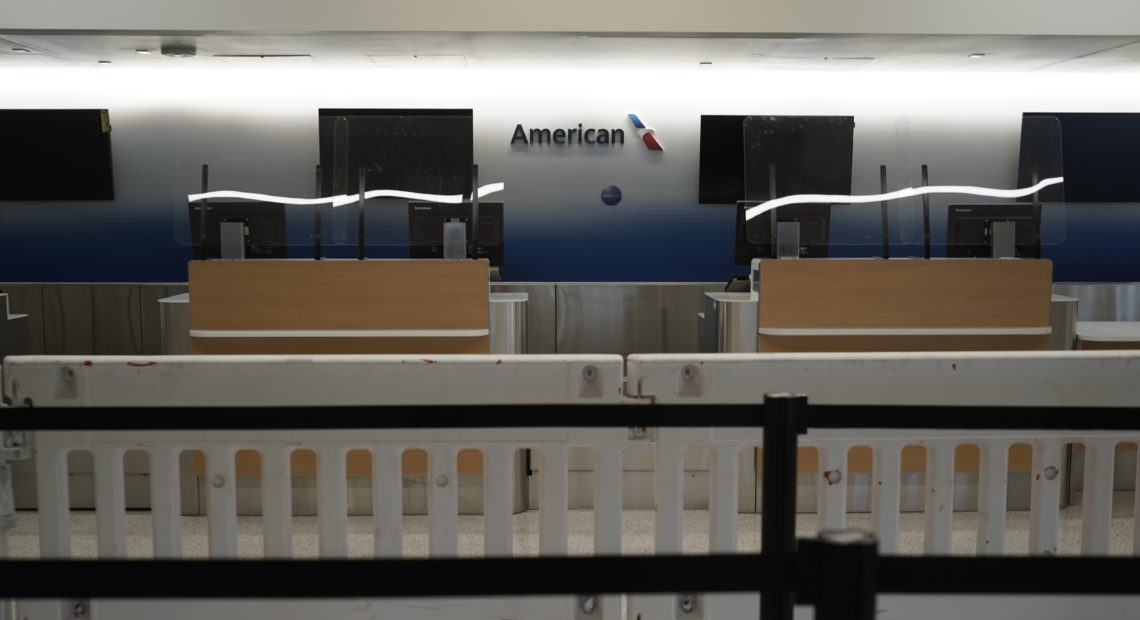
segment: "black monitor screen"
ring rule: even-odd
[[[454,204],[408,201],[409,251],[410,258],[443,258],[443,224],[447,221],[461,221],[465,223],[466,240],[469,244],[472,237],[471,230],[472,204],[468,202]],[[479,220],[476,239],[476,255],[470,258],[487,258],[492,266],[503,266],[503,220],[504,204],[500,202],[479,202]]]
[[[1037,168],[1038,178],[1064,175],[1064,186],[1054,186],[1043,191],[1040,200],[1045,201],[1092,202],[1140,202],[1140,177],[1137,173],[1140,162],[1140,113],[1063,113],[1042,112],[1024,114],[1022,145],[1019,161],[1019,184],[1024,187],[1031,184],[1033,168]],[[1025,135],[1025,122],[1034,117],[1044,117],[1038,123],[1038,132],[1045,131],[1045,136],[1030,140]]]
[[[284,205],[254,202],[196,202],[188,204],[192,244],[195,248],[195,259],[221,258],[220,228],[221,222],[242,222],[244,226],[245,249],[244,254],[246,259],[287,258],[287,243],[285,213]],[[205,207],[205,239],[201,237],[202,213]]]
[[[359,170],[364,167],[367,190],[384,189],[450,195],[471,193],[473,157],[473,118],[471,109],[319,109],[319,147],[323,196],[354,194],[359,190]]]
[[[777,222],[799,222],[800,256],[804,258],[826,258],[828,254],[830,212],[831,204],[798,204],[775,208]],[[737,201],[735,257],[735,265],[750,265],[753,258],[772,258],[776,256],[772,243],[771,211],[764,213],[749,220],[745,220],[745,210],[760,203],[753,201]]]
[[[702,115],[700,121],[699,167],[699,204],[732,204],[745,198],[744,177],[744,121],[746,117],[742,115]]]
[[[9,109],[0,111],[0,175],[4,179],[0,186],[0,200],[114,200],[109,116],[107,110],[91,109],[58,109],[52,110]]]
[[[987,258],[992,256],[993,241],[992,230],[994,222],[1015,222],[1015,256],[1019,258],[1040,258],[1039,227],[1039,213],[1032,203],[1005,203],[1000,204],[952,204],[948,206],[947,244],[946,256],[956,258]]]

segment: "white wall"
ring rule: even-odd
[[[574,235],[596,239],[616,230],[632,241],[666,228],[688,228],[638,250],[642,260],[666,253],[681,264],[705,260],[713,243],[730,249],[731,239],[712,240],[724,232],[724,207],[697,204],[699,119],[701,114],[855,115],[854,193],[879,193],[878,165],[887,164],[890,188],[920,185],[919,165],[929,164],[932,184],[1015,185],[1020,117],[1024,111],[1140,112],[1140,81],[1113,75],[806,72],[707,70],[666,71],[549,69],[545,70],[257,70],[249,69],[160,71],[110,68],[0,71],[0,99],[6,107],[94,107],[110,109],[118,202],[133,210],[117,218],[174,210],[176,226],[155,234],[185,235],[184,195],[198,191],[201,164],[211,164],[211,189],[233,189],[294,196],[313,196],[313,167],[318,163],[316,114],[319,108],[455,107],[475,110],[475,156],[483,182],[505,181],[514,240],[531,239],[531,262],[545,245]],[[529,127],[624,127],[627,144],[609,149],[576,146],[512,149],[509,141],[516,123]],[[642,147],[626,115],[632,111],[653,128],[667,151],[653,154]],[[33,210],[0,209],[0,226],[20,226]],[[619,185],[625,198],[616,208],[602,205],[599,192],[608,185]],[[896,205],[902,218],[913,212],[913,202]],[[575,255],[541,260],[575,260]],[[694,241],[678,245],[678,235]],[[34,235],[36,222],[25,224]]]

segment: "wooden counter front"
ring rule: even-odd
[[[1047,350],[1049,345],[1052,272],[1049,260],[991,259],[884,260],[878,259],[808,259],[800,260],[758,260],[759,279],[758,352],[808,352],[992,350]]]
[[[401,260],[253,260],[249,261],[193,261],[189,264],[191,352],[196,353],[314,354],[323,353],[487,353],[489,349],[489,273],[487,261]]]

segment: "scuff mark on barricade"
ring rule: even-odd
[[[84,366],[92,366],[93,364],[94,363],[90,360],[86,360],[81,364]]]
[[[127,362],[127,365],[133,367],[146,367],[158,365],[156,361],[151,361],[143,363],[133,362]]]
[[[438,363],[436,362],[438,361],[429,359],[423,358],[422,357],[421,361],[428,364],[433,364]]]

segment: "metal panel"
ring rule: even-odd
[[[104,283],[91,285],[92,323],[92,353],[99,355],[134,355],[143,353],[143,340],[141,318],[140,291],[138,284],[124,284]]]
[[[704,309],[702,321],[702,337],[709,341],[700,344],[701,353],[749,353],[757,351],[757,318],[758,302],[751,293],[708,292],[704,297]]]
[[[518,283],[490,282],[490,293],[528,293],[528,298],[526,315],[527,341],[526,354],[552,354],[556,352],[555,321],[556,314],[555,307],[556,285],[552,283]]]
[[[490,333],[489,354],[526,354],[527,340],[526,308],[528,295],[524,293],[490,293],[489,326]]]
[[[1052,293],[1078,298],[1077,321],[1140,321],[1140,282],[1128,283],[1054,283]]]
[[[621,354],[667,352],[696,352],[698,348],[698,317],[702,310],[704,293],[723,290],[723,283],[652,283],[648,284],[602,283],[560,284],[556,288],[556,345],[558,353],[614,353]]]
[[[146,355],[157,355],[163,353],[162,344],[163,331],[162,326],[162,304],[157,303],[160,299],[188,292],[188,284],[172,283],[168,284],[156,283],[145,283],[139,285],[140,322],[142,335],[142,345],[140,353]]]
[[[1078,298],[1053,294],[1051,300],[1050,324],[1052,331],[1050,337],[1050,350],[1075,350],[1076,332],[1076,318],[1078,310]]]
[[[159,306],[160,320],[160,340],[159,353],[165,355],[186,355],[191,353],[190,320],[189,292],[159,299],[155,304]]]
[[[92,284],[43,284],[44,348],[44,353],[50,355],[91,355],[94,351],[94,311],[92,301]]]
[[[29,354],[44,354],[44,316],[42,294],[43,285],[36,283],[0,283],[0,290],[8,294],[10,312],[16,314],[27,314],[27,327],[29,334]]]

